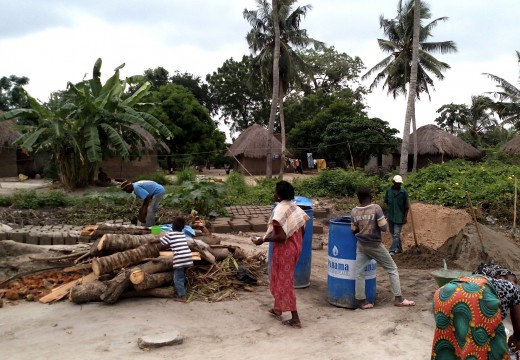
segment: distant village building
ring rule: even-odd
[[[254,175],[265,175],[266,171],[266,164],[268,147],[267,142],[269,133],[267,129],[258,124],[254,124],[241,133],[239,137],[233,143],[226,155],[236,157],[240,163],[235,165],[235,170],[247,174],[248,172]],[[278,173],[280,169],[282,145],[276,136],[272,135],[272,157],[273,155],[272,169],[273,173]]]
[[[507,154],[512,156],[520,154],[520,135],[516,136],[501,147],[500,150]]]
[[[438,164],[447,161],[458,158],[469,160],[477,160],[484,156],[482,152],[458,137],[447,132],[435,125],[429,124],[421,127],[417,129],[417,137],[418,151],[417,168],[419,169],[434,163]],[[400,147],[391,154],[373,157],[365,167],[366,171],[379,171],[388,172],[398,169],[400,164]],[[409,155],[408,160],[409,171],[411,171],[413,165],[414,145],[414,136],[413,132],[410,136],[408,151]]]

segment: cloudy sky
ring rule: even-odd
[[[126,63],[122,76],[142,74],[145,69],[162,66],[172,73],[177,70],[203,77],[214,71],[228,58],[238,59],[249,52],[245,37],[250,25],[241,16],[244,9],[255,9],[255,0],[150,0],[146,1],[98,0],[0,0],[0,76],[14,75],[30,77],[30,84],[26,90],[42,101],[47,101],[50,92],[65,89],[67,81],[77,82],[90,72],[97,57],[103,58],[102,73],[106,79],[117,65]],[[520,2],[516,0],[501,0],[494,2],[483,0],[429,0],[429,5],[434,18],[446,16],[450,19],[434,29],[432,41],[454,40],[459,53],[436,56],[451,65],[444,81],[436,82],[431,101],[424,99],[417,105],[418,126],[435,122],[437,108],[448,103],[469,103],[471,96],[494,90],[494,84],[481,73],[486,72],[500,76],[516,84],[518,73],[515,50],[520,50],[520,32],[515,24],[520,13]],[[377,39],[383,36],[378,20],[380,15],[390,19],[396,15],[397,0],[313,0],[299,1],[299,5],[312,4],[313,8],[301,25],[313,37],[335,47],[338,51],[361,57],[368,69],[386,56],[378,48]],[[402,132],[406,101],[403,97],[394,99],[378,88],[366,98],[370,116],[382,118]]]

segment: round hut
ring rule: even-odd
[[[503,145],[500,149],[505,153],[509,155],[519,155],[520,153],[520,135],[518,135]]]
[[[237,171],[246,173],[248,172],[254,175],[265,175],[266,167],[266,158],[268,149],[267,142],[269,133],[267,129],[258,124],[254,124],[241,133],[239,137],[234,142],[226,154],[228,156],[233,156],[241,163],[237,165]],[[282,146],[280,141],[272,134],[272,152],[273,160],[272,165],[273,173],[278,173],[280,168]]]
[[[417,165],[418,169],[427,166],[431,163],[442,163],[449,160],[457,158],[461,158],[469,160],[479,160],[483,155],[483,153],[471,145],[456,136],[449,133],[441,129],[435,125],[429,124],[421,127],[416,130],[417,134],[418,154]],[[410,134],[409,147],[408,149],[410,158],[409,161],[409,167],[413,165],[414,143],[414,133]]]

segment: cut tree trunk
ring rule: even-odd
[[[118,275],[111,280],[107,282],[107,288],[100,297],[101,300],[108,304],[114,304],[118,300],[121,295],[127,288],[130,284],[129,276],[131,272],[130,268],[125,270],[121,271]]]
[[[154,240],[157,240],[162,236],[158,235],[140,235],[118,234],[105,234],[97,241],[96,248],[99,251],[103,254],[111,254],[137,248],[142,245],[147,244]]]
[[[155,259],[141,265],[136,268],[132,269],[130,276],[130,281],[134,284],[138,284],[142,281],[143,277],[143,273],[150,274],[158,273],[168,271],[166,270],[172,269],[172,262],[171,258],[169,259]]]
[[[135,290],[140,291],[156,288],[162,286],[166,284],[171,284],[173,280],[173,271],[152,274],[148,274],[140,269],[142,277],[140,282],[134,285]]]
[[[160,252],[159,247],[154,244],[145,244],[133,249],[113,254],[112,255],[93,259],[92,264],[92,269],[95,274],[98,275],[109,273],[115,270],[140,263],[145,259],[158,257]]]
[[[73,302],[77,304],[81,304],[89,302],[97,302],[101,301],[101,295],[106,291],[107,287],[107,283],[97,280],[87,284],[77,285],[72,288],[70,292],[69,299]]]
[[[44,303],[48,303],[60,300],[66,297],[70,290],[75,286],[79,284],[86,284],[93,281],[97,279],[97,275],[91,273],[81,278],[62,285],[52,290],[51,293],[39,299],[39,302]]]
[[[227,258],[231,253],[227,248],[221,247],[223,248],[210,248],[210,250],[209,250],[216,260],[223,260]]]

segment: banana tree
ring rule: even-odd
[[[147,94],[151,84],[145,81],[131,96],[124,98],[126,85],[141,81],[142,77],[136,76],[120,80],[120,71],[124,64],[117,67],[111,77],[103,85],[100,80],[102,59],[98,59],[94,66],[92,79],[73,84],[69,82],[65,91],[53,94],[49,103],[42,105],[27,93],[30,107],[25,109],[17,109],[7,112],[0,116],[0,121],[26,116],[34,120],[29,124],[20,124],[22,135],[15,143],[31,152],[47,151],[51,153],[57,166],[60,179],[64,187],[71,188],[87,186],[93,178],[96,167],[101,163],[103,154],[108,151],[125,159],[129,159],[131,154],[139,154],[141,149],[145,147],[145,136],[150,135],[154,137],[171,137],[171,133],[166,126],[153,116],[147,113],[140,101]]]

